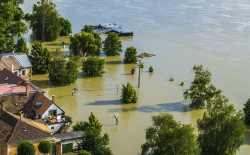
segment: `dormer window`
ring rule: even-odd
[[[36,105],[36,109],[38,109],[42,106],[42,102],[37,102]]]

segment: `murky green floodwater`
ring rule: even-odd
[[[182,0],[178,1],[162,0],[158,1],[148,0],[129,0],[125,1],[115,0],[80,1],[74,0],[54,0],[58,7],[57,8],[60,14],[65,18],[69,19],[73,26],[73,33],[79,32],[82,27],[86,24],[90,24],[94,25],[104,22],[111,22],[116,20],[119,24],[134,30],[134,37],[130,37],[122,38],[124,49],[129,46],[135,46],[139,53],[144,52],[152,53],[158,55],[154,57],[143,59],[145,66],[141,73],[141,86],[139,91],[137,87],[138,81],[138,67],[135,75],[130,75],[130,71],[132,67],[136,67],[136,64],[123,64],[122,60],[124,53],[120,56],[112,57],[107,57],[102,54],[107,62],[105,69],[107,73],[102,77],[90,78],[83,77],[81,72],[75,84],[61,87],[54,87],[50,85],[47,75],[34,75],[32,82],[37,85],[45,91],[48,97],[56,94],[56,103],[75,119],[73,121],[82,120],[86,120],[92,111],[98,117],[103,125],[103,132],[108,132],[110,136],[110,146],[115,155],[121,155],[140,154],[140,146],[145,140],[145,130],[151,123],[151,116],[159,114],[161,112],[169,112],[173,114],[175,118],[183,123],[190,123],[195,127],[197,119],[202,117],[202,110],[196,110],[190,111],[186,102],[183,102],[183,91],[189,88],[190,83],[193,79],[193,75],[190,71],[194,64],[202,64],[212,72],[212,81],[215,86],[223,90],[225,94],[235,106],[237,110],[242,109],[244,104],[249,97],[250,87],[250,55],[249,51],[250,47],[249,41],[250,37],[249,21],[250,17],[250,2],[246,0],[237,1],[223,0],[225,1],[205,0],[196,1],[192,0]],[[120,104],[121,85],[129,82],[138,90],[139,100],[137,104]],[[250,129],[248,126],[245,135],[246,141],[237,154],[248,154],[250,151]],[[61,42],[69,43],[68,37],[63,37],[54,42],[49,42],[45,44],[53,53],[56,48],[61,48]],[[22,7],[25,13],[32,11],[32,4],[35,0],[26,0]],[[118,113],[119,125],[115,127],[115,120],[109,116],[114,113]],[[24,36],[29,42],[30,47],[33,41],[29,34]],[[71,91],[74,88],[78,88],[79,92],[72,96]],[[154,66],[154,73],[148,73],[149,66]],[[184,87],[178,86],[182,81],[186,83]],[[118,96],[116,93],[116,84],[119,88]],[[174,82],[169,81],[170,76],[174,78]],[[68,47],[63,51],[69,52]]]

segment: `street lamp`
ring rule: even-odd
[[[141,58],[139,58],[139,70],[138,83],[138,89],[140,86],[140,75],[141,63]]]
[[[74,88],[73,90],[72,88],[72,97],[74,93],[79,91],[77,90],[79,89]]]

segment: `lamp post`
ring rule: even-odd
[[[118,85],[116,85],[117,89],[117,96],[118,94]]]
[[[140,86],[140,75],[141,63],[141,58],[139,58],[139,70],[138,83],[138,89]]]

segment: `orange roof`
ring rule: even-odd
[[[4,85],[0,85],[0,94],[6,94],[10,93],[25,92],[26,90],[26,86],[15,86],[8,84]],[[35,90],[29,83],[29,91]]]

